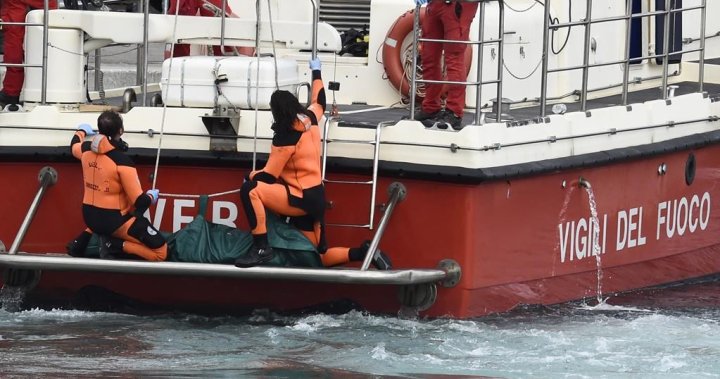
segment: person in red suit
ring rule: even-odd
[[[173,16],[176,14],[186,16],[193,16],[197,15],[209,17],[219,16],[223,6],[222,0],[170,0],[170,6],[167,14]],[[186,44],[175,44],[173,54],[174,57],[190,56],[190,45]],[[226,17],[235,17],[227,1],[225,7]],[[213,52],[215,56],[223,56],[222,52],[219,46],[213,46]],[[232,51],[231,48],[226,47],[226,51]]]
[[[4,63],[17,64],[22,64],[24,60],[24,46],[25,26],[21,25],[3,25],[4,37],[3,45],[4,53]],[[3,82],[3,87],[0,93],[0,107],[4,108],[9,104],[18,104],[24,80],[24,67],[6,67],[6,73]],[[44,0],[5,0],[0,2],[0,18],[5,22],[25,22],[26,16],[30,10],[39,9],[44,9]],[[50,9],[58,9],[57,0],[49,0],[48,5]]]
[[[478,3],[455,0],[415,0],[418,5],[428,3],[425,18],[422,24],[422,38],[457,41],[469,41],[470,26],[478,9]],[[422,109],[415,114],[415,120],[433,120],[450,126],[455,130],[459,130],[463,127],[462,120],[465,105],[466,85],[449,85],[444,109],[442,109],[441,98],[443,85],[426,83],[426,94],[422,104]],[[444,51],[444,61],[447,74],[446,80],[454,82],[464,82],[466,78],[465,63],[464,58],[467,44],[447,42],[448,43],[423,42],[422,56],[423,80],[442,80],[442,61]]]

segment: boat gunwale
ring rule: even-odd
[[[720,143],[720,129],[643,145],[632,146],[584,154],[502,166],[473,168],[444,165],[435,165],[379,160],[379,176],[396,178],[425,180],[437,182],[472,184],[520,178],[526,176],[574,169],[592,167],[624,161],[655,157],[660,155],[696,149]],[[162,165],[172,166],[245,167],[251,167],[253,152],[220,152],[195,150],[163,149],[163,156],[159,159]],[[39,162],[76,163],[67,146],[5,146],[0,152],[0,163]],[[328,157],[327,169],[336,173],[359,174],[365,175],[372,165],[372,159],[364,159],[340,157]],[[154,164],[156,157],[157,149],[141,148],[133,148],[129,154],[136,164]],[[267,160],[267,153],[257,153],[258,161]]]

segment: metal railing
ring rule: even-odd
[[[40,183],[39,188],[24,219],[14,240],[8,253],[12,255],[16,254],[33,220],[41,201],[43,198],[48,188],[57,182],[58,175],[55,169],[51,167],[44,167],[40,172],[38,176]]]
[[[367,224],[331,224],[335,226],[356,227],[373,229],[374,225],[375,206],[377,187],[377,181],[379,165],[379,154],[382,128],[395,124],[395,121],[387,121],[379,123],[375,130],[374,139],[363,141],[353,140],[333,139],[329,137],[330,124],[337,119],[334,117],[327,117],[324,126],[322,145],[322,156],[321,177],[323,183],[370,185],[371,187],[369,221]],[[370,180],[364,181],[331,180],[326,177],[327,158],[328,144],[333,142],[356,144],[368,144],[373,146],[373,157],[372,176]]]
[[[474,117],[474,124],[480,124],[481,120],[481,101],[482,85],[489,84],[497,84],[497,92],[496,97],[498,102],[502,103],[502,83],[504,44],[504,2],[499,0],[499,14],[498,39],[484,40],[484,28],[479,26],[478,41],[465,41],[438,39],[418,38],[418,32],[420,25],[420,4],[416,6],[414,14],[413,45],[413,60],[412,64],[413,70],[410,91],[410,119],[414,119],[416,103],[415,95],[418,83],[435,84],[444,84],[474,86],[477,92],[476,107],[477,111]],[[438,43],[448,43],[474,45],[478,45],[477,60],[477,80],[473,82],[463,81],[435,80],[417,79],[418,55],[418,44],[421,42]],[[482,81],[483,51],[484,46],[490,44],[498,44],[498,75],[495,80]],[[485,9],[486,0],[463,0],[463,2],[479,2],[479,17],[480,25],[484,25]],[[497,121],[500,122],[501,112],[497,111]]]
[[[580,95],[581,111],[587,111],[589,72],[591,68],[611,65],[622,64],[624,70],[622,88],[622,105],[628,105],[629,71],[631,61],[655,59],[662,58],[662,99],[668,99],[668,71],[669,61],[671,57],[693,52],[699,52],[699,76],[698,80],[699,92],[703,92],[704,84],[704,59],[706,20],[706,0],[702,0],[701,5],[678,8],[674,8],[675,0],[665,0],[664,9],[637,13],[633,12],[632,1],[628,1],[626,6],[625,15],[601,18],[593,20],[592,15],[593,0],[586,0],[586,16],[584,20],[557,24],[551,24],[550,11],[551,0],[546,0],[543,36],[543,54],[540,101],[540,116],[545,117],[547,110],[547,90],[549,73],[569,71],[582,69],[582,79]],[[575,26],[581,26],[585,28],[585,36],[583,54],[583,64],[569,67],[548,69],[549,43],[549,34],[552,29],[571,28]],[[589,59],[591,48],[591,36],[590,31],[591,25],[622,20],[626,22],[626,34],[623,60],[591,64]],[[654,16],[663,16],[663,41],[662,52],[650,55],[644,55],[640,57],[630,57],[632,25],[632,20]],[[686,12],[700,9],[701,13],[700,32],[700,48],[670,52],[671,20],[675,14]],[[673,27],[674,32],[678,31]]]
[[[676,8],[675,0],[665,0],[663,9],[634,13],[632,0],[628,0],[624,15],[592,19],[593,0],[585,0],[587,8],[583,20],[553,23],[550,12],[552,0],[545,0],[544,5],[543,46],[540,96],[536,99],[540,105],[540,117],[546,116],[548,99],[548,74],[582,69],[582,79],[578,94],[582,112],[588,109],[588,93],[596,90],[589,88],[590,68],[617,65],[623,65],[622,93],[622,105],[628,105],[629,84],[638,81],[629,77],[630,62],[654,59],[662,59],[662,74],[656,77],[662,81],[663,100],[668,98],[668,83],[670,59],[684,54],[696,52],[699,54],[699,63],[698,92],[704,91],[704,66],[707,14],[706,0],[699,5]],[[466,2],[479,2],[478,15],[478,41],[461,41],[419,38],[418,33],[420,21],[420,5],[415,8],[413,47],[413,70],[410,89],[410,118],[414,120],[416,103],[415,95],[418,83],[463,85],[476,87],[476,98],[474,124],[482,124],[482,86],[489,84],[497,85],[496,105],[498,108],[496,120],[501,122],[501,112],[503,87],[505,18],[504,0],[455,0]],[[475,81],[458,81],[417,79],[418,47],[419,42],[467,44],[479,46],[476,55],[477,69]],[[592,48],[591,26],[597,24],[624,21],[626,35],[623,59],[590,64],[590,55]],[[584,27],[582,64],[567,67],[549,68],[549,62],[551,31],[565,28],[569,30],[574,27]],[[631,36],[633,20],[649,17],[662,17],[662,25],[656,24],[656,28],[662,27],[663,39],[662,52],[631,58]],[[671,28],[677,34],[673,24],[675,15],[700,10],[700,47],[693,49],[670,51]],[[498,44],[498,74],[496,79],[482,81],[483,65],[483,47],[489,44]],[[484,27],[486,18],[485,6],[488,1],[498,1],[498,39],[485,39]]]
[[[43,27],[43,53],[41,65],[35,64],[19,63],[19,64],[0,62],[0,67],[7,67],[40,68],[42,72],[41,104],[47,104],[47,70],[48,48],[48,24],[49,0],[44,0],[43,5],[43,23],[15,22],[10,22],[0,21],[0,27],[6,25],[27,27],[28,26],[39,26]]]

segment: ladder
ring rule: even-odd
[[[369,210],[369,219],[368,223],[360,224],[327,224],[334,226],[365,228],[373,230],[374,226],[375,210],[379,157],[379,152],[381,133],[382,129],[387,126],[395,123],[395,121],[386,121],[379,123],[375,129],[374,140],[364,140],[334,139],[329,136],[330,125],[334,122],[338,122],[338,117],[334,116],[330,116],[326,118],[324,125],[322,156],[322,180],[324,184],[355,185],[367,185],[371,186],[371,194]],[[328,143],[337,143],[364,144],[373,146],[373,153],[372,176],[370,180],[360,181],[332,180],[327,178]]]

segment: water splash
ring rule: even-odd
[[[9,312],[16,312],[22,309],[23,302],[25,298],[26,293],[26,289],[23,287],[5,286],[4,284],[0,290],[0,309]]]
[[[601,257],[600,234],[600,227],[597,209],[597,205],[592,187],[589,185],[583,185],[584,190],[585,189],[588,196],[588,201],[591,215],[592,243],[592,253],[595,257],[597,270],[597,279],[596,298],[598,302],[598,305],[604,304],[607,299],[603,299],[602,294],[602,282],[603,274]]]

